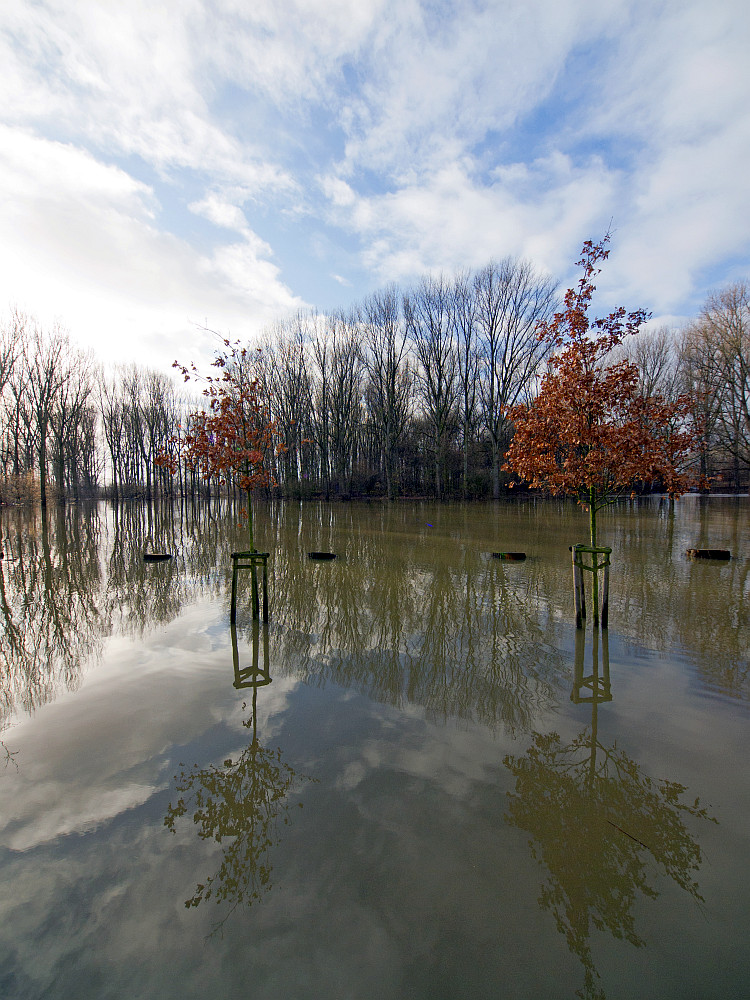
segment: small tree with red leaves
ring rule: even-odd
[[[573,495],[589,513],[590,542],[593,549],[597,544],[596,512],[639,485],[657,484],[672,498],[684,493],[693,480],[683,472],[687,457],[695,449],[696,433],[689,423],[690,401],[684,396],[670,402],[659,396],[644,397],[638,393],[638,368],[626,360],[614,360],[612,353],[628,335],[637,333],[650,314],[641,309],[628,313],[622,306],[604,318],[589,319],[588,312],[595,287],[593,281],[608,253],[609,233],[599,243],[585,242],[578,265],[584,269],[577,287],[567,290],[563,309],[538,328],[539,340],[547,340],[554,350],[536,396],[530,403],[514,406],[508,412],[514,426],[514,438],[507,453],[504,467],[534,488],[544,488],[554,495]]]
[[[186,367],[175,361],[173,366],[180,370],[185,380],[197,379],[205,383],[203,393],[208,403],[207,408],[190,413],[189,421],[190,431],[183,436],[184,452],[188,461],[209,481],[228,482],[232,476],[240,489],[246,491],[250,551],[255,551],[252,509],[252,493],[257,488],[276,484],[268,467],[269,456],[283,450],[277,426],[271,419],[269,403],[260,381],[253,371],[254,352],[223,338],[224,350],[217,353],[213,365],[221,374],[200,375],[194,363]],[[157,461],[175,473],[177,459],[162,454]]]

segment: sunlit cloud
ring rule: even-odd
[[[126,360],[144,356],[161,366],[172,362],[178,340],[184,344],[196,322],[213,313],[240,335],[256,333],[278,313],[302,304],[279,279],[279,268],[271,262],[272,249],[245,225],[241,227],[242,242],[205,247],[203,252],[155,225],[157,203],[153,190],[116,167],[104,165],[85,150],[6,129],[0,130],[0,196],[4,218],[15,238],[0,243],[0,262],[9,300],[47,323],[61,317],[79,342],[96,348],[102,360]],[[218,225],[220,208],[214,204],[211,220]]]
[[[678,316],[694,310],[709,287],[748,271],[750,240],[742,223],[750,208],[747,37],[750,13],[742,0],[729,0],[716,10],[694,0],[667,3],[528,0],[478,5],[471,0],[427,5],[416,0],[298,0],[290,5],[208,1],[114,4],[9,0],[0,13],[0,57],[3,61],[0,168],[6,237],[0,250],[9,301],[63,321],[75,337],[114,357],[113,339],[159,364],[178,344],[200,346],[191,331],[194,318],[247,337],[287,311],[319,301],[344,305],[389,280],[408,281],[425,270],[468,268],[506,254],[521,254],[565,283],[581,243],[614,228],[613,251],[600,288],[607,296]]]

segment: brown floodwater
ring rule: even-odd
[[[482,505],[256,504],[255,536],[269,558],[270,624],[252,623],[247,573],[241,574],[236,628],[230,626],[231,552],[247,546],[235,514],[219,507],[73,505],[46,513],[3,509],[0,578],[0,993],[3,998],[300,998],[724,998],[745,995],[750,977],[750,775],[746,763],[750,710],[750,500],[688,496],[672,507],[657,498],[618,504],[599,517],[600,543],[612,547],[609,630],[575,630],[570,545],[586,541],[587,516],[573,504],[532,501]],[[705,562],[685,557],[690,547],[730,549],[730,561]],[[525,561],[500,561],[492,552],[525,551]],[[169,561],[143,562],[145,551],[172,553]],[[336,559],[310,560],[309,552],[335,552]]]

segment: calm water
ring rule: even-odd
[[[245,546],[234,518],[211,511],[70,508],[47,517],[4,511],[0,593],[0,738],[0,996],[7,998],[457,998],[726,998],[746,995],[750,976],[750,815],[748,625],[750,535],[747,499],[687,498],[671,511],[657,501],[619,507],[601,517],[601,541],[614,547],[609,636],[575,633],[568,545],[585,540],[586,516],[574,506],[538,503],[479,506],[283,506],[257,509],[256,537],[271,554],[271,625],[253,628],[244,591],[236,631],[229,626],[229,552]],[[730,563],[700,564],[683,557],[688,546],[729,547]],[[176,553],[169,563],[143,565],[146,544]],[[526,550],[526,562],[502,563],[488,554],[501,549]],[[308,550],[334,550],[336,561],[311,563]]]

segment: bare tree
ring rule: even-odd
[[[660,395],[669,400],[673,400],[680,392],[680,346],[677,332],[668,326],[662,326],[653,330],[647,329],[628,339],[622,345],[622,356],[636,366],[639,372],[639,394],[645,397]]]
[[[332,403],[331,398],[331,368],[333,351],[327,323],[312,337],[311,350],[313,368],[310,383],[310,412],[312,435],[319,452],[320,468],[319,476],[322,481],[324,494],[326,501],[330,500],[331,482],[331,456],[330,452],[331,434],[330,424]]]
[[[713,474],[718,444],[717,425],[722,404],[721,389],[716,380],[716,364],[713,350],[702,326],[695,320],[683,329],[680,340],[680,368],[681,376],[680,389],[692,399],[692,414],[695,426],[699,428],[700,439],[697,443],[700,477],[706,483]]]
[[[125,407],[116,377],[107,377],[100,373],[99,382],[99,403],[104,439],[108,454],[113,496],[116,501],[120,499],[124,483],[123,478],[125,474],[126,422]]]
[[[740,480],[750,466],[750,283],[740,282],[710,296],[692,328],[692,338],[695,353],[702,361],[707,388],[717,404],[715,430],[719,446],[730,458],[735,488],[740,488]]]
[[[17,310],[13,309],[11,313],[9,320],[0,327],[0,399],[9,381],[20,355],[26,330],[27,321],[25,316]]]
[[[499,262],[491,262],[474,275],[474,289],[481,355],[481,375],[482,419],[491,447],[493,498],[498,499],[500,495],[499,471],[502,457],[509,444],[512,430],[506,415],[507,409],[517,403],[532,391],[540,366],[548,354],[549,346],[537,338],[536,333],[540,323],[551,316],[556,303],[556,286],[552,280],[537,273],[529,262],[508,257]]]
[[[92,355],[69,346],[67,356],[61,359],[61,380],[50,414],[50,426],[54,458],[53,463],[58,499],[62,500],[69,489],[78,498],[82,471],[87,469],[89,479],[94,468],[93,457],[89,452],[96,447],[91,403],[94,389],[94,361]]]
[[[25,346],[23,363],[25,384],[29,395],[31,414],[34,420],[34,440],[40,488],[40,501],[43,509],[47,504],[48,448],[53,412],[67,373],[67,362],[70,348],[68,335],[56,326],[50,335],[46,335],[37,324],[33,322],[29,338]]]
[[[310,344],[316,335],[320,320],[315,312],[301,312],[290,318],[276,324],[266,332],[261,351],[260,373],[271,407],[271,418],[278,422],[284,433],[284,450],[276,478],[288,484],[300,480],[307,472],[303,470],[305,455],[304,445],[313,437],[310,424],[312,392],[309,356]]]
[[[407,329],[416,359],[415,384],[423,406],[433,454],[435,492],[438,499],[442,498],[445,486],[446,463],[449,441],[456,425],[456,406],[458,391],[458,360],[453,337],[452,296],[449,282],[442,275],[423,278],[414,290],[404,295],[404,313]]]
[[[20,393],[13,393],[13,377],[23,350],[23,346],[26,334],[26,321],[24,316],[16,310],[12,310],[9,320],[0,327],[0,455],[3,473],[6,477],[11,469],[18,475],[19,453],[19,442],[15,426],[20,423]]]
[[[400,307],[400,296],[397,287],[392,285],[365,299],[359,310],[359,320],[366,349],[364,359],[368,380],[366,394],[375,431],[379,443],[388,499],[394,499],[398,490],[397,479],[398,451],[408,423],[409,413],[409,397],[412,375],[408,357],[408,343]]]
[[[455,333],[460,385],[459,392],[463,464],[462,475],[462,484],[464,499],[468,494],[469,462],[470,450],[474,442],[479,419],[479,355],[477,339],[477,313],[476,302],[469,274],[464,272],[456,275],[452,288],[453,302],[452,311]]]
[[[331,336],[331,380],[330,399],[331,407],[330,428],[331,454],[339,488],[350,494],[361,419],[363,359],[356,324],[353,317],[337,312],[329,316],[327,325]]]
[[[142,490],[148,500],[163,489],[172,490],[171,477],[165,481],[163,470],[157,468],[155,462],[157,455],[170,452],[185,406],[178,400],[172,379],[163,373],[131,363],[127,366],[117,366],[111,377],[99,376],[99,410],[104,440],[108,453],[109,468],[114,499]]]

